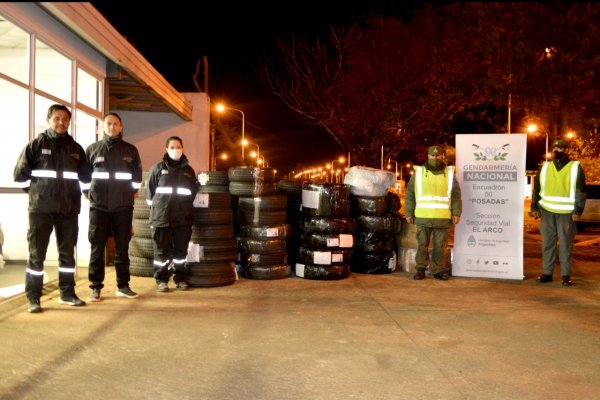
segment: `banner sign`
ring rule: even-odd
[[[523,250],[524,196],[527,134],[458,134],[456,138],[456,175],[462,194],[463,211],[460,222],[455,228],[452,268],[452,275],[456,276],[513,279],[523,279]]]

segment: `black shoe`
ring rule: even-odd
[[[418,268],[416,273],[414,274],[413,279],[416,280],[421,280],[425,279],[425,269],[423,268]]]
[[[115,294],[116,294],[116,297],[123,297],[132,299],[137,298],[140,296],[135,292],[131,290],[127,285],[126,287],[118,288],[118,289]]]
[[[98,302],[102,301],[101,293],[101,289],[99,288],[94,288],[88,297],[88,300],[92,302]]]
[[[42,310],[39,299],[32,299],[34,300],[29,300],[28,313],[40,313],[43,311]]]
[[[537,282],[541,283],[545,283],[552,282],[552,279],[553,281],[552,275],[541,274],[537,279]]]
[[[441,272],[433,275],[433,276],[435,279],[445,281],[449,279],[449,275],[445,273],[441,273]]]
[[[572,279],[571,281],[570,276],[566,275],[567,276],[562,276],[562,285],[565,286],[572,286],[573,284]]]
[[[59,303],[76,307],[85,306],[86,304],[85,302],[80,299],[74,294],[72,295],[65,295],[60,297]]]

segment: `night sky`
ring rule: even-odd
[[[161,7],[142,6],[138,3],[103,1],[90,3],[180,92],[196,91],[192,79],[198,59],[208,56],[209,76],[208,93],[212,103],[222,101],[231,107],[241,109],[245,115],[245,134],[248,139],[259,144],[261,152],[272,167],[277,168],[283,173],[295,168],[298,163],[308,165],[323,164],[345,153],[325,131],[307,125],[300,117],[288,110],[278,98],[267,91],[259,82],[257,69],[261,56],[272,48],[273,38],[292,34],[317,32],[331,25],[349,23],[356,20],[363,20],[374,14],[397,16],[403,15],[419,3],[367,0],[358,2],[346,1],[322,1],[307,0],[281,2],[275,7],[263,2],[198,2],[193,6],[176,2],[166,2]],[[240,114],[233,111],[228,120],[233,125]]]

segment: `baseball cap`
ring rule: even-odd
[[[439,146],[430,146],[428,150],[428,155],[437,156],[439,155],[443,155],[444,153],[443,149]]]

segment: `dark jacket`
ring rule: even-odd
[[[585,176],[581,165],[579,163],[576,181],[575,192],[575,202],[573,214],[582,215],[585,206],[586,198]],[[539,202],[541,199],[540,195],[541,185],[539,179],[543,163],[539,167],[537,174],[534,179],[534,185],[532,193],[532,198],[530,210],[533,211],[540,211]],[[567,164],[571,161],[566,155],[563,159],[556,159],[552,160],[557,171],[559,171]]]
[[[146,187],[147,200],[151,202],[150,225],[155,228],[172,226],[193,225],[193,202],[198,189],[197,179],[193,168],[189,165],[187,157],[183,154],[179,161],[172,160],[166,153],[162,161],[154,165],[150,170]],[[188,192],[186,195],[181,192]]]
[[[451,218],[423,218],[415,217],[416,200],[415,193],[415,174],[413,174],[409,182],[406,190],[405,205],[405,216],[410,217],[414,217],[415,224],[435,228],[449,228],[454,225]],[[461,216],[462,212],[462,203],[461,192],[455,173],[454,175],[451,196],[450,210],[452,216]],[[427,162],[423,166],[427,171],[427,173],[431,173],[435,175],[445,174],[447,165],[443,163],[435,169],[431,167]]]
[[[64,135],[57,135],[52,129],[47,129],[26,145],[19,157],[14,170],[14,181],[19,182],[26,182],[30,180],[29,186],[23,189],[29,194],[29,204],[28,211],[32,213],[59,213],[65,215],[79,214],[81,206],[81,192],[80,181],[87,184],[91,179],[91,170],[85,160],[85,153],[83,149],[68,133]]]
[[[137,148],[133,145],[122,140],[122,136],[112,137],[105,135],[103,139],[88,146],[86,150],[86,160],[93,170],[91,186],[83,191],[89,199],[91,208],[109,212],[116,212],[127,209],[133,209],[135,194],[141,185],[142,177],[142,166]]]

